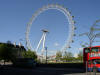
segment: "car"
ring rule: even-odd
[[[35,68],[37,64],[35,60],[31,58],[17,58],[15,62],[14,61],[14,66],[18,67],[31,68]]]

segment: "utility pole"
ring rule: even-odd
[[[46,65],[47,63],[47,47],[45,47],[46,53]]]

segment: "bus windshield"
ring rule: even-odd
[[[100,64],[100,59],[95,59],[91,61],[94,63],[92,64]]]

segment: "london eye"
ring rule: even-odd
[[[61,49],[62,52],[63,50],[63,52],[67,50],[69,47],[70,49],[70,45],[73,41],[73,38],[75,34],[74,35],[75,26],[74,25],[75,23],[73,19],[73,15],[72,17],[71,15],[67,8],[64,8],[63,6],[56,4],[50,4],[45,6],[44,6],[38,10],[33,14],[31,19],[27,25],[26,34],[26,44],[27,48],[32,50],[33,48],[33,46],[31,44],[29,35],[30,33],[30,31],[32,24],[36,19],[39,15],[47,10],[48,10],[52,9],[57,10],[63,13],[67,19],[68,21],[68,26],[69,30],[68,31],[68,35],[66,40],[65,43]],[[45,44],[45,40],[46,34],[43,34],[43,35],[40,40],[36,49],[33,49],[37,52],[41,42],[43,39],[44,37],[44,42]],[[43,30],[44,33],[48,32],[48,31]],[[44,47],[43,46],[43,48],[44,48]]]

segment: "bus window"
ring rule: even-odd
[[[98,59],[97,61],[96,59],[97,64],[100,64],[100,59]]]
[[[94,63],[93,64],[97,63],[95,64],[100,64],[100,59],[95,59],[91,61],[95,62],[94,61],[96,62]]]
[[[98,52],[99,49],[97,48],[93,48],[92,47],[91,52]]]
[[[91,51],[89,49],[85,49],[85,53],[89,53]]]
[[[94,62],[92,60],[88,60],[88,64],[92,64]]]

